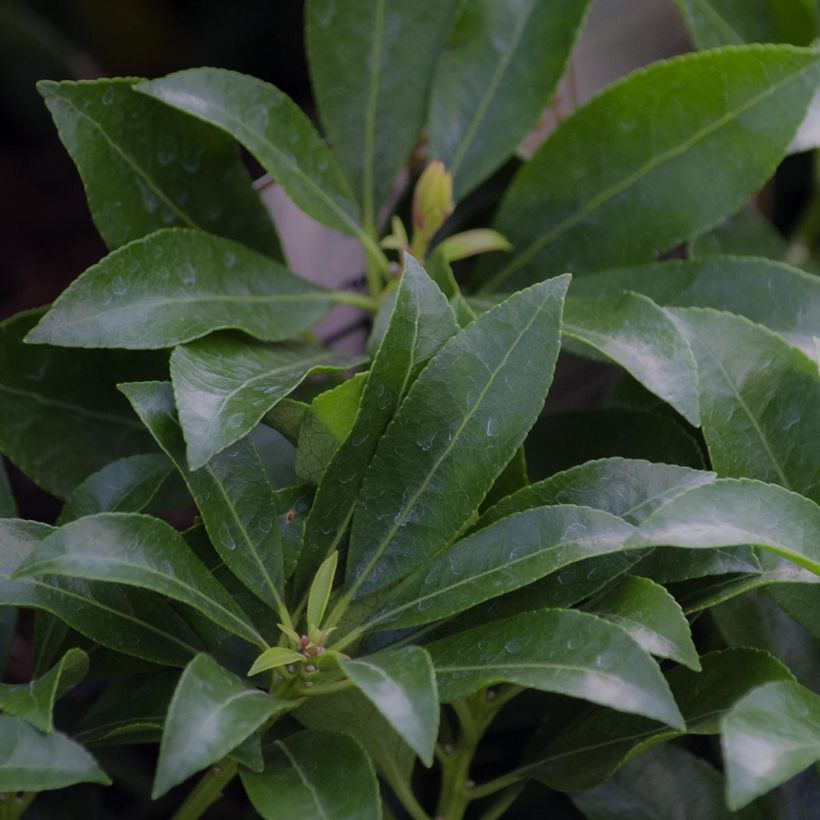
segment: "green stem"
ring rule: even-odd
[[[0,793],[0,820],[18,820],[22,815],[37,795],[37,792],[25,792],[21,793],[13,792],[7,793]]]
[[[504,815],[509,807],[518,799],[526,784],[523,782],[519,782],[503,791],[493,803],[486,810],[481,816],[480,820],[500,820]]]
[[[205,812],[221,795],[224,789],[236,774],[238,766],[237,762],[228,758],[223,758],[202,778],[177,811],[173,816],[173,820],[198,820]]]
[[[331,298],[338,304],[348,305],[361,308],[373,313],[378,310],[379,304],[376,298],[352,291],[332,291],[330,294]]]
[[[320,684],[310,688],[303,690],[301,694],[308,696],[319,696],[337,693],[341,691],[345,691],[353,687],[353,683],[346,679],[326,684]]]
[[[512,772],[482,784],[472,787],[470,791],[470,800],[477,800],[494,794],[519,783],[522,777],[519,774]]]
[[[409,785],[405,780],[399,780],[391,783],[394,793],[401,804],[412,820],[430,820],[427,814],[418,802]]]

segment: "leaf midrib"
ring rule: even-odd
[[[278,740],[276,744],[285,756],[309,792],[313,801],[322,820],[331,820],[325,811],[318,792],[316,788],[301,767],[295,757],[288,748],[285,742]]]

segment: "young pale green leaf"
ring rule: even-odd
[[[753,690],[737,703],[724,717],[721,724],[723,757],[727,775],[727,800],[732,810],[738,810],[756,798],[787,780],[820,759],[820,696],[797,683],[783,681],[770,683]]]
[[[306,44],[312,84],[321,120],[338,159],[364,209],[365,224],[372,226],[401,168],[412,152],[426,115],[429,89],[438,55],[449,29],[456,0],[441,0],[435,3],[404,3],[393,0],[349,0],[339,9],[334,0],[310,0],[306,8]]]
[[[334,551],[323,562],[317,571],[310,588],[307,605],[307,620],[309,627],[320,627],[331,594],[338,561],[338,552]]]
[[[357,500],[363,477],[383,433],[417,374],[430,358],[457,329],[453,311],[439,288],[412,257],[405,255],[405,265],[388,324],[375,355],[351,431],[329,463],[319,483],[315,500],[306,525],[303,562],[296,579],[303,584],[323,556],[340,545],[349,525]]]
[[[57,664],[44,675],[26,684],[0,684],[0,709],[7,714],[17,716],[30,723],[43,732],[50,732],[53,728],[53,711],[56,700],[80,682],[86,675],[88,668],[88,656],[84,651],[75,648],[67,651]]]
[[[90,476],[71,493],[60,513],[56,524],[62,525],[83,517],[101,512],[141,512],[151,501],[173,472],[173,465],[162,453],[129,456],[113,462]]]
[[[222,133],[133,91],[135,79],[103,79],[79,82],[39,82],[38,87],[53,117],[62,141],[78,168],[94,222],[108,247],[114,249],[163,228],[174,226],[195,228],[239,241],[261,252],[281,258],[281,252],[274,228],[257,194],[253,190],[237,149]]]
[[[42,733],[25,721],[17,717],[0,715],[0,737],[2,741],[2,757],[0,761],[0,792],[41,791],[64,788],[77,783],[89,782],[107,785],[111,782],[91,755],[80,745],[59,732]]]
[[[713,483],[693,489],[670,500],[646,519],[626,543],[626,547],[661,545],[691,548],[710,548],[753,543],[782,556],[820,575],[820,546],[816,537],[820,529],[820,506],[806,498],[777,486],[748,479],[718,479]]]
[[[522,443],[541,409],[551,380],[559,345],[561,313],[569,277],[564,276],[519,292],[477,319],[446,342],[416,380],[378,446],[365,478],[352,526],[347,581],[353,594],[359,597],[391,584],[421,565],[456,535],[475,510]]]
[[[135,586],[150,590],[187,604],[229,631],[252,643],[264,646],[264,641],[246,615],[194,554],[179,534],[165,522],[151,516],[129,513],[102,513],[70,523],[43,539],[12,574],[12,579],[53,574]]]
[[[649,390],[667,402],[695,426],[699,426],[698,381],[696,364],[687,340],[662,308],[643,295],[637,293],[621,292],[597,296],[569,297],[565,306],[562,335],[571,342],[581,342],[580,353],[588,346],[624,368]]]
[[[578,279],[573,285],[573,295],[604,297],[623,289],[636,291],[647,296],[659,305],[670,306],[711,308],[738,314],[769,328],[811,358],[815,357],[814,337],[820,326],[820,279],[783,263],[753,257],[719,256],[700,260],[674,261],[611,270]]]
[[[251,76],[216,68],[196,68],[175,73],[161,79],[139,83],[136,90],[213,125],[229,134],[251,153],[301,210],[322,224],[347,234],[359,234],[359,210],[352,192],[331,152],[302,110],[286,95],[273,86]]]
[[[258,456],[251,443],[245,439],[232,446],[198,470],[189,471],[185,457],[185,445],[176,415],[171,384],[164,382],[124,384],[120,386],[139,416],[182,475],[199,509],[212,544],[220,557],[233,573],[260,599],[271,606],[282,608],[283,548],[281,531],[276,525],[278,514],[275,499]]]
[[[410,646],[397,650],[384,652],[354,660],[340,661],[339,666],[346,676],[379,711],[406,743],[414,750],[425,765],[429,767],[433,762],[433,751],[438,734],[439,720],[439,705],[435,674],[429,654],[421,647]]]
[[[536,507],[563,504],[591,507],[619,516],[629,523],[637,525],[668,500],[695,487],[710,483],[716,479],[715,473],[666,464],[653,464],[645,460],[618,458],[605,458],[573,467],[527,487],[502,500],[482,515],[476,527],[483,527],[512,514]]]
[[[449,702],[489,686],[506,682],[567,695],[607,706],[618,711],[642,715],[681,729],[684,723],[667,684],[654,661],[620,628],[596,616],[572,610],[555,609],[524,613],[426,645],[435,667],[442,702]]]
[[[4,462],[0,458],[0,518],[13,518],[17,516],[17,506],[12,492]]]
[[[596,614],[620,626],[645,650],[658,657],[674,660],[698,671],[701,667],[688,623],[678,603],[663,587],[648,579],[629,575],[591,603],[589,609]]]
[[[150,349],[169,347],[198,338],[218,329],[235,328],[267,341],[285,340],[310,327],[333,306],[329,295],[276,262],[238,243],[191,229],[172,228],[159,231],[116,250],[84,272],[60,296],[38,324],[27,335],[25,341],[73,347],[99,347]]]
[[[778,484],[820,502],[820,374],[816,363],[769,331],[741,317],[706,309],[676,308],[671,311],[689,340],[698,364],[702,426],[713,466],[721,475],[753,478]]]
[[[284,647],[272,647],[267,649],[258,656],[247,673],[248,677],[289,664],[304,663],[306,659],[305,656],[295,650]]]
[[[222,667],[208,655],[200,654],[191,661],[183,672],[170,703],[163,733],[158,764],[152,794],[154,800],[194,773],[206,767],[230,752],[275,713],[290,710],[292,704],[275,698],[248,685]]]
[[[590,4],[587,0],[571,3],[520,0],[510,3],[498,3],[493,0],[473,0],[460,7],[446,47],[436,66],[431,95],[428,152],[431,158],[442,160],[453,176],[455,197],[460,199],[499,167],[513,152],[547,106],[561,76]]]
[[[503,200],[494,225],[517,249],[501,262],[488,256],[480,263],[477,278],[484,290],[509,290],[566,270],[581,273],[609,266],[646,262],[690,237],[707,230],[737,210],[761,186],[784,155],[816,89],[820,56],[791,47],[750,46],[679,57],[641,70],[607,89],[559,126],[515,178]],[[734,159],[729,167],[724,160],[729,152]]]
[[[325,820],[380,820],[382,815],[377,781],[371,763],[361,746],[350,736],[328,731],[306,731],[290,735],[285,740],[276,740],[267,753],[264,773],[258,774],[242,771],[241,778],[253,806],[265,820],[302,820],[306,818],[321,818]]]
[[[182,666],[202,647],[201,639],[161,595],[120,585],[52,575],[10,581],[9,577],[14,569],[29,556],[41,541],[57,530],[37,522],[7,519],[0,522],[0,604],[33,608],[50,613],[93,641],[116,651],[163,665]]]
[[[274,405],[310,376],[354,367],[362,362],[362,356],[353,356],[304,343],[295,343],[272,345],[250,340],[240,334],[226,332],[206,337],[175,349],[170,360],[171,375],[179,416],[187,446],[188,462],[192,470],[201,467],[215,455],[250,432]]]
[[[590,557],[619,551],[634,531],[633,527],[614,515],[589,508],[564,505],[531,509],[500,520],[455,543],[431,562],[423,565],[394,589],[369,620],[371,628],[392,629],[428,623],[455,614],[485,601],[529,584],[565,566]]]
[[[698,49],[708,49],[728,45],[739,45],[744,43],[785,42],[803,46],[809,45],[818,34],[818,12],[816,4],[808,0],[745,0],[739,3],[734,0],[676,0],[693,42]]]
[[[100,351],[68,351],[22,344],[22,339],[39,318],[38,311],[18,315],[0,324],[0,450],[41,487],[59,497],[65,497],[86,477],[118,457],[149,451],[153,445],[114,387],[117,380],[155,378],[163,364],[153,355]]]

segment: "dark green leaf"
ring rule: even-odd
[[[478,318],[443,345],[415,382],[379,445],[367,472],[352,527],[348,567],[348,583],[358,597],[396,581],[426,561],[462,528],[521,444],[540,411],[551,380],[558,349],[561,312],[569,277],[561,277],[520,292]],[[513,396],[515,413],[510,411]]]
[[[616,710],[649,717],[682,729],[683,721],[667,684],[654,661],[620,628],[592,615],[571,610],[554,609],[521,614],[429,644],[427,648],[433,660],[442,701],[449,702],[497,683],[508,682],[547,691],[556,692],[608,706]]]
[[[439,715],[439,706],[435,675],[430,657],[426,651],[419,647],[410,646],[399,650],[385,652],[359,659],[339,662],[342,671],[374,705],[395,730],[419,756],[423,763],[429,767],[433,761],[433,749],[438,735]]]
[[[446,47],[436,67],[431,96],[428,152],[431,158],[442,160],[454,178],[454,192],[458,200],[503,164],[547,106],[563,71],[590,4],[586,1],[567,3],[532,0],[510,3],[499,3],[492,0],[472,0],[461,5]]]
[[[180,535],[166,523],[150,516],[130,513],[100,513],[68,524],[43,539],[12,574],[13,579],[52,574],[131,585],[151,590],[187,604],[229,631],[253,643],[264,646],[264,641],[238,605],[196,557]]]
[[[242,781],[254,807],[265,820],[303,820],[307,818],[321,818],[325,820],[381,820],[381,810],[378,785],[371,763],[359,744],[349,736],[327,731],[305,731],[276,741],[267,753],[265,771],[261,775],[242,771]]]
[[[509,290],[567,270],[580,273],[611,266],[652,261],[658,253],[712,227],[734,212],[763,184],[787,150],[817,86],[817,54],[788,47],[748,47],[684,56],[643,69],[604,91],[560,126],[516,176],[505,197],[493,226],[516,247],[509,261],[484,257],[477,276],[487,290]],[[730,152],[734,161],[728,167],[724,159]]]
[[[230,752],[275,713],[287,711],[293,704],[275,698],[250,686],[220,666],[208,655],[200,654],[193,659],[183,672],[170,703],[163,733],[157,770],[152,793],[154,800],[194,773],[206,767]]]
[[[753,206],[746,206],[719,226],[697,237],[689,243],[690,258],[697,259],[727,255],[751,255],[772,260],[784,260],[788,252],[788,242],[769,220]]]
[[[195,339],[217,329],[236,328],[269,342],[287,339],[316,323],[333,305],[328,295],[315,286],[293,275],[283,265],[232,241],[189,229],[174,228],[161,230],[114,251],[77,278],[26,337],[27,342],[74,347],[106,347],[140,349],[164,348]]]
[[[212,457],[247,434],[276,403],[299,385],[307,376],[351,368],[362,362],[362,356],[353,356],[303,343],[271,345],[249,340],[236,333],[220,333],[177,348],[171,354],[171,374],[180,420],[187,445],[188,463],[193,470],[201,467]]]
[[[816,638],[820,640],[820,590],[815,586],[820,580],[817,576],[812,576],[808,583],[796,581],[786,584],[780,583],[770,586],[767,592],[786,613],[812,634]]]
[[[24,720],[14,717],[0,716],[0,792],[39,791],[64,788],[77,783],[90,782],[108,785],[110,781],[91,755],[81,746],[59,732],[43,734]]]
[[[371,229],[401,167],[409,158],[426,116],[429,89],[437,59],[451,22],[456,0],[441,0],[435,3],[407,3],[395,0],[349,0],[338,10],[335,0],[310,0],[306,9],[306,41],[311,78],[320,116],[336,155],[364,209],[364,221]]]
[[[0,458],[0,518],[13,518],[17,516],[17,506],[12,492],[4,462]]]

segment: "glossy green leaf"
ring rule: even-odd
[[[232,136],[252,154],[302,211],[321,223],[344,233],[359,234],[359,210],[352,192],[332,154],[302,110],[288,97],[272,85],[250,76],[218,68],[196,68],[175,73],[161,79],[139,83],[137,90],[219,128]]]
[[[722,747],[727,776],[727,799],[731,808],[737,810],[820,759],[820,696],[795,682],[774,682],[753,690],[735,705],[722,721]]]
[[[510,290],[567,270],[580,273],[611,266],[647,262],[685,240],[714,226],[739,208],[768,178],[785,152],[803,118],[817,84],[818,55],[790,47],[747,47],[684,56],[653,65],[610,87],[561,124],[519,172],[505,195],[493,226],[515,245],[515,253],[501,261],[485,256],[476,275],[485,290]],[[729,152],[734,159],[730,166],[724,161]]]
[[[0,522],[0,604],[35,608],[52,614],[95,642],[119,652],[164,665],[181,666],[202,647],[200,639],[162,596],[150,592],[121,585],[53,575],[9,581],[12,571],[31,554],[40,542],[56,530],[42,523],[7,519]]]
[[[672,311],[689,340],[698,363],[702,425],[713,467],[722,475],[753,478],[776,483],[820,502],[820,459],[817,454],[820,437],[820,374],[816,363],[769,331],[741,317],[706,309],[679,308]]]
[[[759,545],[820,575],[820,546],[815,535],[820,531],[820,506],[806,498],[777,486],[748,479],[719,479],[713,483],[693,489],[672,499],[647,518],[627,543],[626,547],[658,545],[693,548],[719,547],[751,543]]]
[[[756,575],[761,573],[760,562],[753,548],[748,546],[701,550],[682,550],[673,548],[659,547],[646,556],[636,570],[637,573],[663,584],[693,580],[700,584],[705,583],[703,579],[713,576],[735,575],[741,573]],[[805,572],[787,562],[783,562],[796,572]]]
[[[802,578],[796,578],[790,583],[779,582],[771,585],[767,590],[768,595],[773,598],[780,608],[807,630],[816,638],[820,640],[820,589],[814,585],[820,581],[817,576],[813,576],[808,583]]]
[[[212,544],[220,557],[235,575],[259,598],[270,605],[280,607],[282,598],[283,560],[282,533],[276,525],[279,513],[264,470],[252,445],[245,439],[232,446],[197,471],[189,471],[185,457],[185,445],[175,411],[171,385],[166,382],[124,384],[120,386],[139,416],[182,475],[199,509]]]
[[[655,662],[621,629],[596,616],[571,610],[554,609],[521,614],[429,644],[427,648],[433,660],[442,702],[448,702],[495,684],[505,682],[563,694],[608,706],[613,709],[653,718],[676,728],[683,728],[683,719]]]
[[[590,557],[619,551],[635,529],[621,519],[603,511],[569,505],[531,509],[499,520],[449,547],[429,564],[425,564],[394,589],[370,619],[371,626],[391,629],[428,623],[457,613],[484,601],[522,587],[574,562]]]
[[[820,282],[818,278],[783,263],[753,257],[719,256],[701,260],[674,261],[636,267],[615,269],[581,278],[573,284],[573,294],[603,297],[623,289],[634,290],[647,296],[660,305],[668,306],[712,308],[738,314],[769,328],[811,358],[815,357],[814,338],[820,326]]]
[[[701,259],[715,256],[734,255],[751,255],[781,261],[786,258],[788,251],[788,242],[769,220],[753,206],[746,206],[719,226],[697,237],[689,243],[689,254],[691,259]]]
[[[159,759],[152,794],[154,800],[171,788],[230,752],[275,713],[289,709],[291,705],[250,686],[220,666],[209,655],[199,654],[191,661],[182,674],[170,704],[161,742]]]
[[[596,296],[570,297],[566,303],[562,332],[567,340],[581,343],[580,353],[588,346],[623,367],[648,389],[670,404],[693,425],[699,426],[698,384],[696,364],[686,339],[663,310],[642,294],[622,292]]]
[[[331,594],[338,561],[338,552],[334,551],[321,565],[317,571],[310,588],[307,605],[307,622],[310,627],[320,627]]]
[[[400,0],[348,0],[341,9],[334,0],[309,0],[306,9],[306,44],[312,84],[321,120],[338,159],[363,207],[365,224],[373,225],[399,171],[409,157],[425,119],[429,90],[437,58],[450,26],[456,0],[441,0],[435,3],[405,3]]]
[[[454,178],[454,192],[458,200],[499,167],[513,152],[547,106],[561,76],[590,4],[586,2],[564,3],[551,0],[517,0],[511,3],[498,3],[493,0],[469,0],[460,7],[445,49],[437,64],[431,93],[428,154],[431,158],[442,160]]]
[[[347,677],[374,705],[395,730],[418,755],[424,764],[429,767],[433,762],[433,750],[438,736],[439,718],[439,705],[435,674],[430,657],[424,648],[411,646],[399,650],[384,652],[354,660],[340,661],[339,666]]]
[[[348,564],[348,583],[358,597],[392,583],[425,562],[462,528],[521,444],[540,411],[550,382],[558,349],[562,305],[569,279],[564,276],[520,292],[486,313],[448,340],[414,383],[379,445],[364,479],[360,501],[353,519]],[[510,400],[515,396],[515,413],[510,413]]]
[[[169,226],[196,228],[239,241],[261,252],[280,258],[281,252],[273,225],[252,185],[235,146],[221,133],[133,91],[135,79],[107,79],[84,82],[40,82],[37,86],[55,120],[61,139],[80,171],[93,220],[110,250]]]
[[[306,731],[293,734],[282,740],[276,740],[267,753],[264,773],[256,774],[243,771],[241,775],[243,784],[254,807],[265,820],[301,820],[312,817],[328,820],[380,820],[382,815],[377,781],[371,764],[360,745],[351,737],[331,731]]]
[[[57,523],[62,525],[83,517],[101,512],[140,512],[148,505],[172,473],[174,467],[164,455],[158,453],[126,457],[113,462],[90,476],[71,493],[60,513]]]
[[[692,639],[689,625],[678,603],[663,587],[648,579],[629,575],[591,603],[590,611],[622,627],[641,647],[655,656],[672,659],[695,670],[700,670],[698,654]]]
[[[0,711],[22,718],[44,732],[50,732],[53,728],[53,711],[56,700],[71,689],[85,677],[88,669],[88,655],[80,649],[70,649],[55,666],[44,675],[26,684],[0,684]]]
[[[164,229],[114,251],[77,278],[26,337],[26,342],[75,347],[106,347],[140,349],[164,348],[196,339],[218,329],[235,328],[267,341],[285,340],[316,323],[333,306],[329,296],[320,289],[290,273],[284,266],[235,242],[190,229]]]
[[[388,324],[373,360],[352,429],[328,465],[319,483],[316,498],[306,524],[304,562],[299,575],[307,577],[321,558],[340,545],[350,523],[365,472],[376,449],[378,442],[416,376],[429,359],[457,329],[453,312],[439,288],[413,258],[406,254],[404,269]]]
[[[247,673],[248,677],[289,664],[300,663],[304,663],[306,659],[305,656],[295,650],[284,647],[270,647],[260,654]]]
[[[12,574],[12,579],[52,574],[131,585],[151,590],[189,605],[229,631],[251,642],[264,646],[264,641],[243,611],[196,557],[180,535],[166,523],[150,516],[130,513],[102,513],[70,523],[43,539]]]
[[[696,47],[700,49],[708,49],[726,45],[760,42],[786,42],[798,45],[810,45],[818,33],[818,10],[813,0],[726,0],[676,0],[682,16]]]
[[[17,516],[17,508],[8,477],[4,462],[0,458],[0,518],[13,518]]]
[[[111,782],[91,755],[80,745],[59,732],[44,734],[20,718],[0,715],[0,792],[39,791],[64,788],[77,783],[89,782],[107,785]]]
[[[37,483],[52,494],[63,497],[90,474],[117,458],[150,450],[152,443],[114,387],[117,380],[155,378],[160,362],[152,356],[115,352],[68,351],[22,344],[22,339],[39,317],[38,311],[18,315],[0,324],[0,451]]]
[[[176,402],[187,446],[188,463],[193,470],[201,467],[212,457],[247,434],[275,404],[311,375],[352,368],[362,362],[362,357],[349,355],[303,343],[271,345],[253,341],[234,333],[220,333],[177,348],[171,354],[171,374]]]

